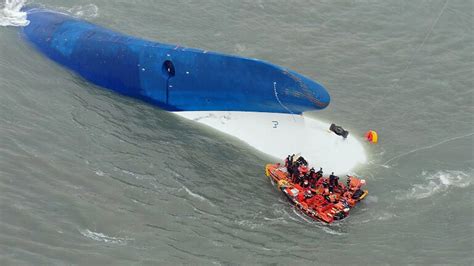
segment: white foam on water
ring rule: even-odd
[[[206,201],[207,199],[202,196],[198,194],[194,193],[185,186],[183,184],[183,189],[191,196],[201,201]]]
[[[151,178],[147,178],[144,176],[131,171],[126,170],[118,168],[119,167],[115,167],[114,170],[119,171],[125,174],[133,177],[138,180],[150,179]]]
[[[126,238],[114,237],[108,236],[102,233],[96,232],[94,232],[88,229],[80,231],[82,235],[90,239],[101,242],[116,244],[126,244],[127,241],[134,240],[130,238]]]
[[[186,186],[182,185],[182,190],[183,188],[185,192],[192,197],[198,199],[198,200],[203,202],[207,202],[210,206],[215,207],[215,206],[209,199],[205,198],[205,197],[193,192],[189,189]]]
[[[314,221],[309,218],[308,218],[302,213],[293,206],[292,205],[292,209],[293,213],[301,219],[308,223],[312,223]]]
[[[104,172],[100,170],[96,170],[95,173],[96,175],[101,176],[105,176],[105,173]]]
[[[430,174],[426,172],[423,172],[422,175],[425,179],[426,182],[422,184],[415,184],[408,192],[401,195],[396,197],[399,199],[422,199],[427,198],[439,193],[443,193],[448,191],[452,188],[463,188],[471,185],[473,177],[461,171],[440,171],[433,174]]]
[[[26,0],[5,0],[2,6],[0,6],[0,20],[0,26],[27,26],[29,23],[26,12],[20,12],[21,8],[25,5]]]
[[[333,171],[337,174],[348,174],[356,165],[366,163],[367,159],[363,146],[352,134],[346,140],[329,131],[330,124],[302,115],[254,112],[198,111],[194,112],[174,112],[185,118],[204,124],[227,134],[234,136],[260,151],[282,160],[288,155],[301,153],[313,167],[323,167],[326,173]]]

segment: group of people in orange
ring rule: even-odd
[[[345,185],[339,182],[339,177],[331,173],[328,178],[323,177],[323,171],[321,167],[317,172],[314,168],[309,168],[306,160],[300,156],[295,159],[295,155],[288,155],[285,161],[285,166],[288,173],[288,181],[292,183],[293,186],[304,193],[298,193],[297,198],[298,202],[308,205],[309,207],[320,208],[327,206],[346,212],[355,205],[364,192],[359,188],[366,183],[365,181],[351,176],[349,176]]]

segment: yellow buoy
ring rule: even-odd
[[[378,136],[377,132],[373,130],[369,130],[365,135],[366,138],[369,142],[373,143],[377,143],[378,141]]]

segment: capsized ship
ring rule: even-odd
[[[76,73],[93,84],[142,100],[166,110],[174,112],[181,116],[207,125],[234,136],[265,153],[281,158],[293,151],[298,150],[309,159],[319,161],[321,166],[332,161],[331,157],[346,154],[347,162],[339,158],[343,166],[339,168],[329,165],[332,169],[348,170],[356,164],[365,160],[363,149],[357,140],[350,138],[343,141],[328,132],[329,124],[305,117],[303,112],[325,109],[330,102],[330,97],[326,89],[315,81],[293,71],[264,61],[156,42],[129,36],[62,13],[41,8],[25,7],[30,24],[22,28],[22,36],[39,51],[51,59]],[[291,144],[282,140],[290,134],[299,138],[298,142]],[[334,145],[339,147],[337,152],[332,149]]]
[[[323,109],[330,103],[329,93],[319,84],[297,73],[269,63],[254,59],[244,58],[195,49],[149,41],[125,35],[64,14],[43,9],[29,9],[27,13],[30,24],[22,29],[24,37],[46,56],[72,70],[87,80],[95,84],[126,95],[142,99],[170,111],[243,111],[289,113],[300,114],[305,111]]]

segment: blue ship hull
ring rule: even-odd
[[[330,102],[329,94],[321,85],[293,71],[259,60],[215,53],[145,40],[125,35],[61,13],[38,8],[28,8],[27,11],[30,24],[22,29],[22,36],[41,52],[51,59],[72,70],[90,82],[125,95],[141,99],[169,111],[243,111],[288,113],[299,114],[303,112],[325,108]]]

